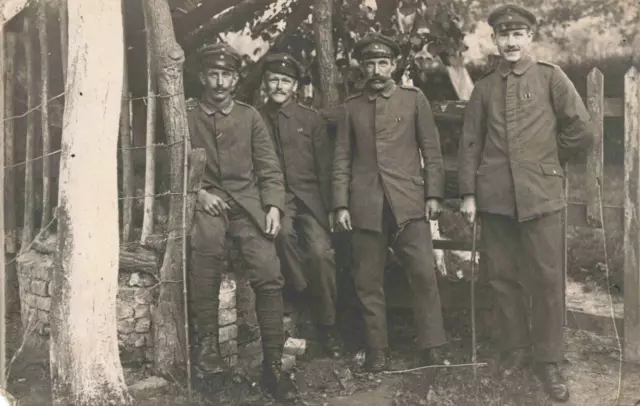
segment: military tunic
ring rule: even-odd
[[[295,291],[301,292],[309,286],[309,292],[313,297],[319,324],[327,326],[335,325],[337,288],[335,278],[335,263],[329,230],[328,214],[331,210],[331,170],[333,153],[323,118],[314,110],[291,101],[282,107],[267,102],[260,110],[271,136],[284,173],[287,196],[281,230],[276,239],[276,245],[281,262],[286,283],[291,285]]]
[[[523,221],[560,210],[565,206],[562,165],[576,151],[585,148],[591,142],[592,128],[588,112],[574,86],[560,68],[552,64],[536,61],[530,57],[525,57],[511,70],[507,63],[501,63],[498,68],[477,82],[465,112],[463,135],[460,146],[458,183],[460,195],[475,194],[479,211],[508,216]]]
[[[443,326],[440,299],[435,275],[433,249],[429,224],[425,217],[425,206],[427,198],[442,198],[444,190],[444,172],[438,132],[428,100],[418,89],[398,86],[391,80],[378,96],[365,91],[346,100],[344,118],[339,124],[334,157],[333,180],[333,209],[347,208],[351,215],[354,231],[351,242],[355,290],[362,307],[367,345],[372,349],[383,349],[388,347],[386,316],[386,304],[383,287],[385,265],[389,245],[393,248],[407,273],[412,293],[414,317],[418,334],[418,346],[422,349],[440,346],[446,342]],[[421,164],[421,157],[424,162],[424,170]]]
[[[383,228],[382,215],[384,197],[388,200],[398,225],[414,219],[424,219],[426,198],[444,198],[444,169],[440,146],[439,135],[428,100],[418,89],[400,86],[390,83],[378,98],[374,98],[365,91],[348,99],[345,103],[345,115],[338,128],[334,159],[333,180],[333,208],[348,207],[352,217],[353,227],[381,232]],[[424,169],[421,165],[421,157],[424,162]]]
[[[588,113],[576,89],[558,66],[525,57],[512,67],[503,59],[496,69],[477,82],[465,113],[463,132],[459,152],[459,192],[461,196],[475,195],[482,224],[482,240],[486,251],[489,279],[500,314],[502,343],[501,348],[506,351],[533,345],[535,360],[541,362],[560,362],[563,358],[563,298],[561,209],[566,205],[563,187],[563,164],[573,155],[590,144],[593,132]],[[531,325],[528,317],[526,293],[532,296]]]
[[[218,110],[199,101],[189,100],[187,104],[189,132],[192,148],[205,148],[207,159],[202,187],[225,200],[230,208],[220,215],[214,216],[204,211],[200,204],[196,204],[194,223],[191,236],[192,260],[189,276],[190,282],[190,305],[199,337],[217,334],[218,291],[220,282],[220,275],[227,258],[227,241],[238,245],[244,260],[249,281],[256,294],[256,310],[261,330],[264,350],[270,359],[279,360],[282,353],[283,338],[282,321],[283,308],[281,291],[284,281],[280,271],[280,265],[273,242],[264,232],[267,207],[272,206],[284,210],[284,191],[283,176],[267,129],[260,115],[254,108],[242,103],[233,101],[227,106]]]

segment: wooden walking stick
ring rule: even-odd
[[[471,283],[470,287],[471,303],[471,318],[472,340],[472,359],[474,378],[476,380],[477,370],[476,366],[477,360],[476,333],[475,303],[475,295],[476,251],[477,222],[477,218],[474,217],[473,223],[472,240],[471,269]]]

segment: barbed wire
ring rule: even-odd
[[[29,108],[23,113],[4,118],[2,121],[4,122],[8,121],[27,117],[28,115],[37,111],[41,109],[43,105],[47,105],[56,100],[64,96],[65,96],[66,92],[64,91],[50,98],[46,101],[35,106]],[[132,97],[130,98],[126,97],[120,99],[123,101],[131,101],[142,100],[146,102],[149,98],[162,99],[173,97],[176,96],[184,95],[184,92],[177,92],[179,93],[165,94],[155,94],[151,96],[147,95],[147,96]]]
[[[46,154],[33,158],[13,164],[3,166],[5,169],[9,169],[14,168],[25,165],[29,163],[41,160],[49,156],[53,156],[61,153],[63,149],[57,149]],[[158,147],[168,148],[178,144],[181,144],[185,141],[181,140],[171,143],[156,143],[148,145],[142,146],[130,147],[122,148],[118,148],[118,151],[134,150],[155,148]]]

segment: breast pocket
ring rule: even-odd
[[[519,87],[518,94],[518,102],[522,105],[527,105],[535,102],[538,98],[535,91],[531,85],[527,83]]]

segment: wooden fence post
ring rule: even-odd
[[[624,187],[625,191],[624,210],[624,356],[627,362],[640,362],[640,82],[640,75],[633,66],[625,75],[625,130]]]
[[[132,113],[131,109],[132,97],[129,91],[126,55],[125,50],[125,62],[120,121],[120,152],[122,168],[122,225],[121,234],[122,244],[129,243],[132,223],[134,183],[133,159],[131,147],[132,146],[131,137],[131,119]]]
[[[143,8],[145,23],[147,75],[147,96],[146,110],[147,114],[146,127],[146,143],[145,176],[143,222],[140,241],[144,245],[154,229],[155,177],[156,164],[155,151],[155,131],[157,108],[156,96],[157,90],[157,84],[155,60],[153,49],[149,19],[148,3],[144,1]]]
[[[586,221],[591,227],[598,228],[603,227],[601,216],[601,193],[600,188],[602,184],[604,169],[603,157],[604,141],[603,137],[604,131],[603,125],[604,115],[604,77],[602,73],[598,68],[594,68],[589,74],[587,78],[587,105],[594,127],[594,142],[592,147],[587,154],[587,217]]]
[[[27,96],[26,130],[25,175],[24,204],[24,213],[23,228],[21,246],[21,251],[23,251],[32,243],[35,233],[35,194],[34,169],[34,149],[35,145],[34,122],[34,114],[31,110],[34,106],[34,96],[33,51],[31,33],[31,23],[30,16],[25,16],[23,26],[23,39],[25,55]]]

